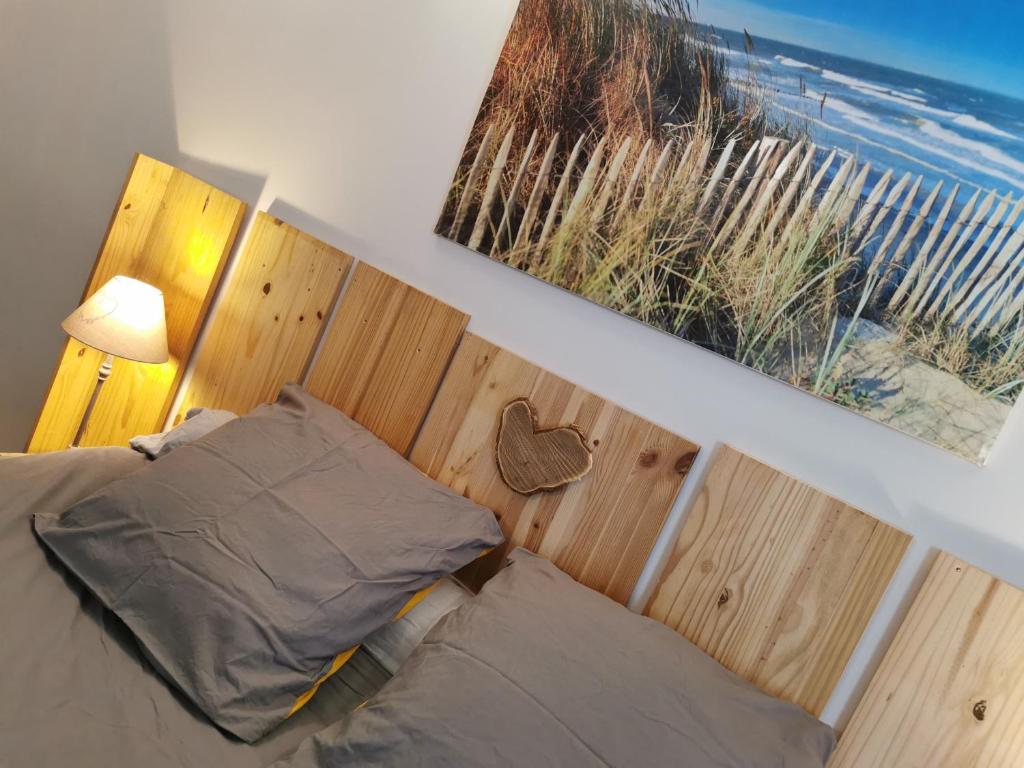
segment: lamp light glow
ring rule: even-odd
[[[72,447],[80,444],[105,381],[111,376],[114,356],[141,363],[160,364],[169,360],[164,300],[162,292],[153,286],[135,279],[118,275],[109,280],[62,322],[61,326],[68,334],[84,344],[107,354],[99,368],[95,388],[80,422]]]

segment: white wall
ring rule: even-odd
[[[133,151],[140,150],[174,162],[472,314],[472,330],[705,446],[672,523],[674,529],[717,444],[726,442],[914,534],[919,540],[901,582],[913,580],[930,547],[942,547],[1024,586],[1024,470],[1024,417],[1018,407],[984,469],[501,266],[432,235],[432,227],[515,9],[515,0],[134,0],[0,0],[0,353],[0,450],[20,450],[30,430],[62,341],[57,323],[77,302]],[[890,611],[901,603],[898,589],[887,600]],[[858,654],[870,659],[870,642]]]

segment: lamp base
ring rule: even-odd
[[[70,447],[78,447],[84,434],[103,385],[109,378],[112,372],[113,356],[108,353],[99,367],[96,384],[87,407],[84,413],[77,432],[73,441]]]

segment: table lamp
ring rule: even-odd
[[[110,376],[114,357],[150,364],[164,363],[169,359],[163,293],[153,286],[138,280],[118,275],[109,280],[62,322],[61,326],[69,335],[86,345],[107,354],[99,368],[97,382],[71,447],[77,447],[83,436],[103,385]]]

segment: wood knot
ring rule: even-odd
[[[689,472],[696,457],[696,453],[690,452],[679,457],[675,463],[674,470],[679,475],[684,476]]]
[[[323,312],[318,310],[316,314],[318,320],[322,320],[323,318]]]
[[[298,319],[300,323],[304,321],[304,315],[300,315]]]
[[[972,709],[972,713],[975,719],[979,721],[983,721],[985,717],[987,708],[987,700],[982,699],[975,703]]]
[[[655,465],[659,457],[658,450],[644,450],[640,455],[638,462],[640,466],[647,468],[651,467]]]
[[[131,209],[132,205],[130,202],[128,203],[127,203],[123,206],[123,210],[127,210]]]
[[[731,590],[727,587],[725,587],[719,597],[717,603],[717,607],[722,608],[731,598]]]
[[[84,355],[86,351],[86,347],[81,347],[76,355],[80,358]]]
[[[264,295],[268,295],[271,291],[272,285],[269,281],[263,285],[262,291]]]

